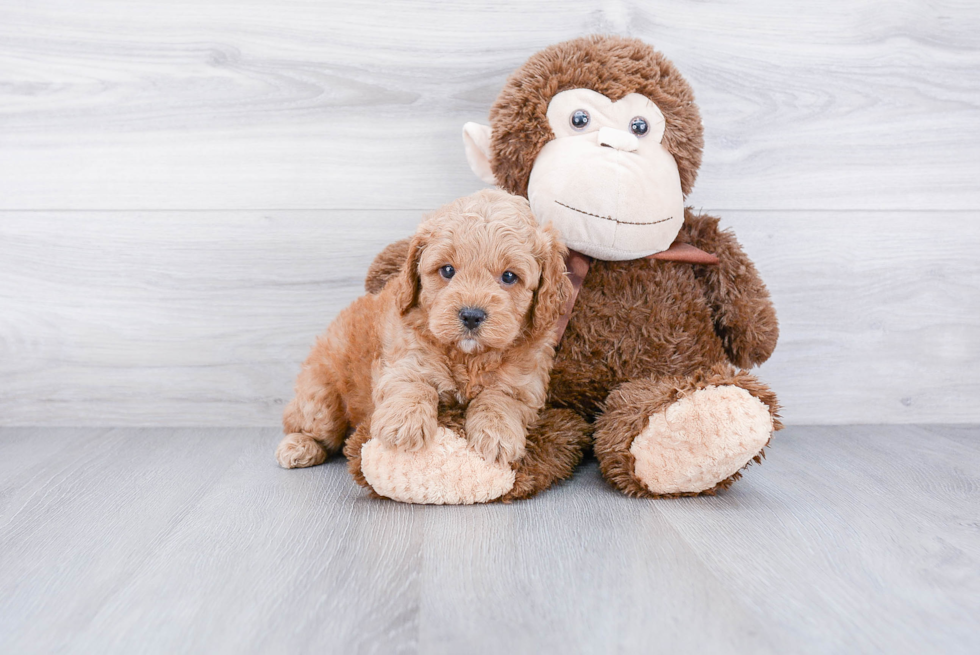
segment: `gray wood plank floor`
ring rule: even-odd
[[[341,459],[307,471],[281,471],[271,457],[278,435],[273,429],[134,429],[8,428],[0,430],[0,652],[170,653],[327,652],[536,652],[891,652],[975,652],[980,611],[980,427],[791,427],[778,436],[768,460],[722,497],[660,501],[626,499],[604,484],[594,463],[585,464],[571,481],[530,501],[507,506],[421,507],[370,499],[352,482]]]

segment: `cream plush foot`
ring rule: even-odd
[[[452,430],[441,426],[437,431],[434,439],[430,439],[421,450],[410,452],[386,447],[378,439],[371,439],[364,443],[360,453],[360,467],[364,478],[376,493],[397,501],[420,504],[468,504],[489,502],[503,496],[515,485],[515,472],[510,466],[487,462],[469,446],[465,439]]]
[[[697,493],[710,489],[737,472],[760,453],[771,437],[774,426],[769,407],[743,388],[731,385],[708,386],[674,402],[649,418],[648,425],[633,441],[629,450],[635,461],[634,476],[653,494]]]

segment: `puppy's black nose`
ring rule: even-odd
[[[482,309],[467,307],[460,310],[458,314],[459,318],[466,328],[470,330],[476,330],[486,318],[486,313]]]

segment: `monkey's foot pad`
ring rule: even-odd
[[[493,501],[508,492],[515,484],[515,472],[509,466],[489,463],[469,447],[467,441],[450,429],[441,427],[420,451],[411,452],[389,448],[376,439],[369,439],[361,449],[361,469],[365,479],[374,491],[380,495],[401,502],[421,504],[472,504]]]
[[[649,419],[648,427],[635,438],[630,449],[635,461],[635,476],[654,494],[699,492],[710,489],[742,468],[761,451],[771,437],[773,424],[768,407],[744,389],[730,385],[709,386],[673,403]]]

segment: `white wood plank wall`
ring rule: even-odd
[[[734,228],[771,287],[783,327],[780,347],[759,373],[779,391],[789,423],[974,422],[980,420],[980,6],[975,2],[778,1],[718,2],[471,2],[131,1],[66,0],[0,3],[0,425],[275,425],[305,351],[332,316],[359,293],[367,263],[383,245],[410,232],[421,213],[482,186],[467,169],[459,138],[463,121],[483,120],[506,75],[537,49],[577,35],[607,31],[641,37],[671,56],[695,88],[706,126],[705,162],[691,202]]]

